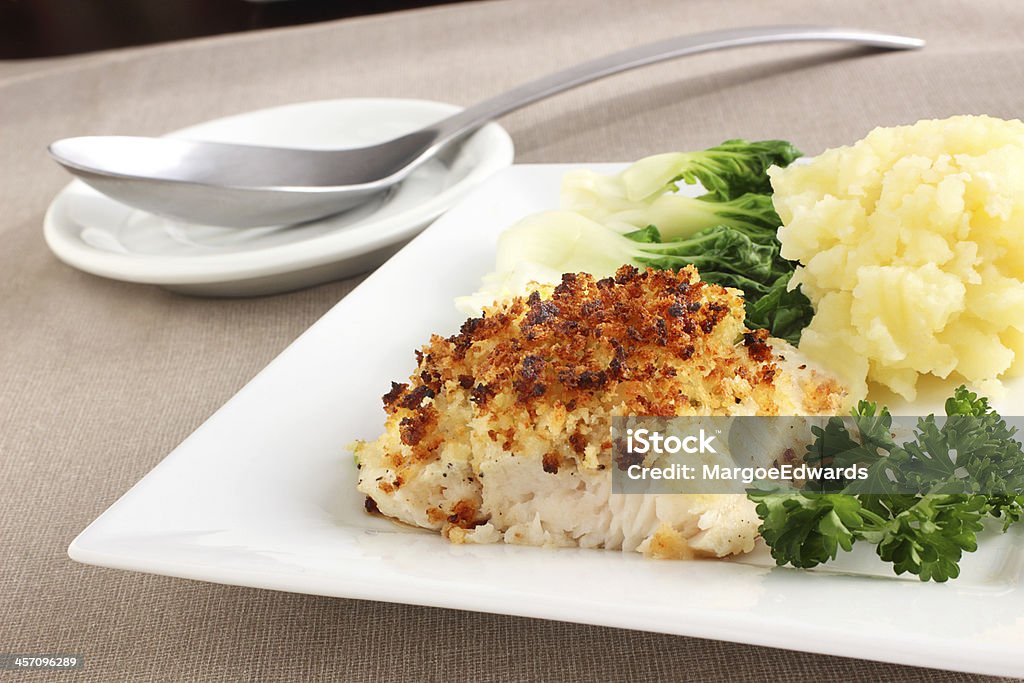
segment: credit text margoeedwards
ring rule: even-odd
[[[626,473],[629,478],[635,480],[679,480],[712,482],[719,481],[740,481],[749,485],[755,481],[832,480],[862,480],[867,478],[869,472],[865,466],[857,465],[842,469],[811,466],[804,464],[787,464],[771,467],[745,467],[702,464],[699,468],[695,465],[674,463],[661,467],[647,467],[635,464],[628,467]]]

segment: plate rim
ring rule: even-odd
[[[618,613],[612,620],[599,609],[566,591],[560,601],[547,598],[545,602],[519,603],[506,597],[492,598],[489,604],[477,593],[454,589],[444,583],[426,592],[419,583],[403,586],[363,577],[360,584],[346,584],[346,590],[337,590],[325,577],[307,576],[300,588],[286,578],[276,581],[268,571],[253,572],[248,580],[239,582],[240,570],[196,565],[197,571],[189,571],[182,562],[162,564],[154,561],[146,568],[118,561],[118,556],[89,549],[75,539],[68,548],[68,556],[76,561],[97,566],[213,583],[335,598],[366,600],[574,623],[737,643],[785,650],[942,670],[1010,677],[1024,676],[1024,664],[1003,648],[963,642],[955,638],[920,638],[906,637],[881,644],[873,634],[846,633],[843,640],[827,634],[795,646],[793,633],[779,627],[779,620],[767,616],[734,613],[714,614],[694,609],[680,608],[676,628],[666,628],[663,623],[654,628],[639,615]],[[562,549],[529,548],[541,553],[558,552]],[[699,617],[692,622],[687,616]]]

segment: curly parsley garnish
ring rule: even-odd
[[[892,417],[886,409],[863,400],[852,412],[854,430],[848,430],[840,418],[831,418],[824,428],[811,428],[815,437],[803,460],[837,468],[860,464],[868,469],[868,478],[848,482],[825,480],[809,482],[801,489],[768,488],[748,491],[762,523],[759,530],[777,564],[808,569],[835,559],[840,549],[848,552],[856,542],[873,544],[880,559],[891,564],[896,575],[908,572],[925,581],[943,582],[959,575],[962,553],[977,550],[977,535],[987,517],[1001,519],[1003,532],[1024,517],[1024,448],[1004,419],[990,407],[987,400],[961,386],[945,404],[946,420],[940,425],[932,415],[918,421],[913,440],[899,444],[891,434]]]

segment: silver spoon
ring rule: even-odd
[[[366,147],[332,150],[306,150],[194,141],[162,137],[89,136],[61,139],[48,147],[54,159],[95,189],[121,202],[149,212],[189,222],[239,228],[298,223],[333,214],[359,204],[397,184],[439,151],[494,119],[530,103],[605,76],[668,59],[721,49],[779,42],[833,41],[890,49],[915,49],[925,44],[919,39],[870,31],[827,27],[778,26],[742,28],[682,36],[618,52],[542,77],[487,100],[422,129],[382,143]]]

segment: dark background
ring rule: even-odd
[[[0,0],[0,59],[22,59],[64,55],[208,35],[299,24],[457,2],[463,0],[282,0],[270,2],[250,2],[246,0]]]

